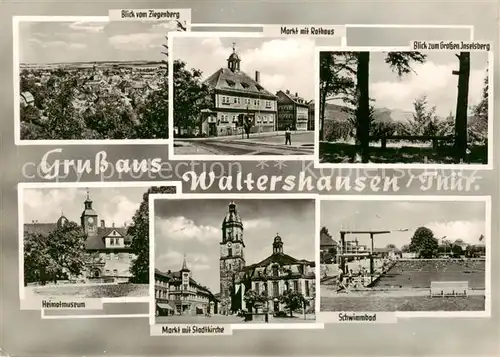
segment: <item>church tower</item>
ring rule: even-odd
[[[230,202],[228,211],[222,223],[222,239],[220,243],[220,290],[222,301],[231,301],[231,296],[236,278],[238,273],[241,272],[245,265],[244,252],[245,245],[243,239],[243,226],[242,221],[238,213],[234,202]]]
[[[81,226],[84,230],[84,232],[90,236],[97,234],[98,220],[98,216],[96,212],[92,206],[93,202],[90,198],[90,194],[87,188],[87,196],[84,202],[84,209],[81,215]]]
[[[233,72],[237,72],[240,71],[240,63],[241,61],[235,49],[235,44],[233,41],[233,51],[227,60],[228,64],[228,68]]]

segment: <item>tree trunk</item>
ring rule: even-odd
[[[455,145],[457,162],[464,161],[464,163],[466,159],[467,143],[467,122],[468,100],[469,87],[470,65],[470,52],[461,52],[459,56],[459,65],[457,103],[455,125]]]
[[[370,116],[369,99],[369,72],[370,52],[360,52],[357,67],[357,84],[358,106],[356,114],[357,124],[357,144],[361,152],[362,162],[366,164],[369,160],[369,137],[370,121],[369,114]]]
[[[322,141],[325,139],[324,136],[324,123],[325,119],[326,103],[326,94],[327,92],[325,87],[322,94],[321,92],[320,95],[320,111],[319,115],[320,121],[319,136],[319,140]]]

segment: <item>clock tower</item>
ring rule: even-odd
[[[231,300],[234,284],[237,277],[238,273],[242,271],[245,266],[244,251],[245,245],[243,239],[243,226],[241,218],[238,213],[234,202],[230,202],[228,211],[222,223],[222,238],[220,244],[220,291],[222,301],[229,304]]]
[[[84,210],[81,215],[81,225],[85,232],[90,236],[97,234],[98,220],[98,216],[96,212],[92,206],[93,201],[90,198],[89,190],[87,190],[87,196],[84,202]]]

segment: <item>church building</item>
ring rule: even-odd
[[[135,257],[130,246],[133,238],[127,235],[127,227],[115,227],[114,222],[111,227],[106,226],[104,219],[99,221],[98,213],[94,210],[89,191],[87,191],[87,196],[84,202],[84,208],[80,217],[80,226],[87,236],[86,243],[86,251],[94,257],[89,262],[84,277],[72,277],[72,278],[89,282],[104,282],[109,283],[128,282],[131,276],[130,269],[132,261]],[[61,227],[69,221],[62,213],[61,216],[55,223],[45,223],[33,222],[24,224],[24,234],[39,234],[43,236],[48,237],[51,232]]]
[[[184,257],[182,268],[176,272],[169,271],[165,273],[155,268],[155,290],[156,312],[156,316],[183,315],[209,315],[217,313],[217,299],[208,288],[200,284],[192,278],[192,273],[188,267]]]
[[[278,233],[269,243],[270,256],[254,264],[247,264],[244,256],[245,246],[243,236],[244,228],[242,220],[237,211],[235,202],[231,202],[227,213],[222,223],[222,238],[220,244],[220,275],[221,309],[225,308],[229,311],[247,310],[244,297],[247,290],[252,290],[260,295],[265,294],[268,298],[267,306],[262,307],[273,313],[281,311],[285,308],[279,299],[287,290],[299,291],[309,303],[308,308],[314,312],[315,294],[315,262],[292,257],[284,252],[284,240]]]
[[[208,85],[214,92],[214,107],[210,110],[204,113],[204,119],[202,125],[202,132],[210,136],[223,136],[241,134],[242,127],[238,127],[238,117],[240,114],[249,115],[254,118],[251,133],[275,131],[277,104],[277,97],[261,85],[260,80],[260,72],[256,70],[254,78],[250,76],[241,70],[241,58],[236,52],[234,42],[233,44],[233,51],[227,59],[227,68],[222,68],[218,70],[206,79],[204,83]]]

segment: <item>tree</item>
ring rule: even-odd
[[[189,131],[200,126],[202,118],[202,110],[213,107],[214,95],[212,91],[206,84],[202,82],[202,72],[196,69],[186,70],[186,63],[176,59],[173,64],[174,108],[174,125],[180,129],[184,128]]]
[[[131,236],[132,238],[131,248],[136,257],[132,262],[130,271],[131,271],[132,276],[130,280],[132,283],[143,284],[149,284],[149,195],[162,193],[165,194],[173,194],[176,192],[176,188],[172,186],[162,186],[160,187],[151,187],[143,195],[143,199],[140,206],[134,215],[132,224],[128,228],[127,234]]]
[[[168,139],[168,82],[166,77],[161,83],[158,89],[150,93],[146,98],[144,104],[139,107],[138,111],[139,123],[136,128],[135,138],[140,139]]]
[[[330,237],[331,237],[331,236],[327,227],[326,226],[322,226],[320,230],[320,235],[326,235]]]
[[[86,250],[86,242],[87,236],[78,224],[74,222],[65,222],[63,225],[50,233],[47,239],[47,247],[48,253],[54,261],[58,269],[58,273],[64,276],[68,275],[73,276],[80,276],[85,270],[88,260],[88,256]]]
[[[258,307],[259,305],[266,304],[269,298],[268,297],[266,291],[264,291],[260,294],[255,291],[256,290],[250,289],[245,292],[244,296],[244,300],[247,305],[249,306],[248,310],[253,313],[253,309]]]
[[[434,136],[438,135],[440,128],[440,123],[439,119],[436,114],[436,107],[434,106],[428,109],[428,103],[426,95],[422,95],[414,100],[413,104],[414,110],[412,117],[412,119],[408,121],[407,126],[407,135],[418,136]]]
[[[482,93],[482,97],[480,103],[474,107],[472,111],[474,118],[471,126],[469,130],[469,136],[471,141],[478,141],[484,144],[486,142],[488,135],[488,109],[489,105],[488,92],[489,87],[488,78],[488,70],[486,70],[486,74],[484,79],[484,83]]]
[[[407,245],[403,245],[401,248],[401,252],[404,253],[410,252],[410,246],[406,244]]]
[[[320,52],[320,61],[319,65],[320,77],[320,111],[319,115],[320,121],[320,126],[319,130],[320,136],[319,140],[324,140],[324,128],[326,105],[327,100],[339,99],[344,100],[350,96],[355,86],[353,79],[356,73],[355,69],[356,61],[356,53],[352,52]]]
[[[86,271],[89,256],[86,251],[86,235],[79,225],[73,222],[66,222],[63,226],[57,228],[46,237],[39,235],[29,234],[24,237],[24,271],[26,282],[40,282],[42,285],[49,281],[57,282],[57,280],[80,276]]]
[[[52,92],[47,98],[44,114],[46,117],[44,124],[47,137],[45,139],[69,140],[84,139],[83,135],[85,127],[83,119],[78,111],[74,107],[75,94],[74,90],[77,86],[77,79],[61,73],[62,69],[60,69],[50,78],[54,80]],[[46,84],[50,87],[49,83]]]
[[[451,250],[454,257],[458,257],[462,256],[464,252],[461,246],[456,244],[454,244],[453,246],[452,244]]]
[[[358,63],[356,75],[356,89],[359,106],[357,112],[357,138],[360,143],[361,155],[362,161],[366,164],[369,160],[369,137],[370,125],[369,114],[370,110],[369,81],[369,74],[370,52],[358,52]],[[392,70],[396,72],[399,77],[413,72],[411,65],[413,63],[424,63],[426,59],[426,55],[418,52],[388,52],[384,62],[389,65]]]
[[[301,292],[289,289],[288,289],[279,297],[279,301],[284,304],[286,309],[288,309],[291,317],[293,317],[293,312],[301,308],[305,308],[307,302],[304,296]]]
[[[387,244],[386,247],[388,249],[397,249],[396,245],[394,244]]]
[[[134,137],[135,127],[135,122],[129,106],[125,104],[121,98],[116,94],[109,93],[99,96],[94,104],[83,114],[86,129],[93,132],[86,134],[94,139],[129,139]]]
[[[414,252],[419,254],[420,258],[432,258],[437,255],[438,247],[438,240],[434,237],[434,233],[429,229],[425,227],[418,227],[411,239],[411,242],[409,248],[410,252]]]

